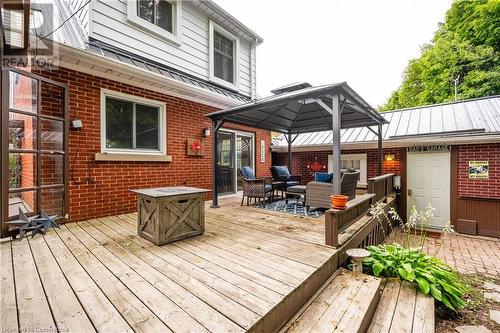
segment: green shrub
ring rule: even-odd
[[[425,212],[419,212],[413,207],[407,223],[403,223],[396,211],[392,210],[387,214],[376,206],[372,207],[371,213],[380,222],[384,219],[390,219],[399,223],[402,230],[402,245],[398,244],[371,246],[367,248],[371,255],[363,261],[364,269],[373,275],[399,279],[411,282],[424,294],[429,294],[449,308],[455,311],[465,305],[464,295],[468,288],[460,279],[458,273],[436,256],[444,241],[446,234],[453,231],[450,223],[444,228],[438,248],[432,256],[424,252],[424,248],[427,242],[427,227],[433,215],[433,208],[429,205]],[[418,238],[418,247],[410,248],[410,236],[413,231]]]

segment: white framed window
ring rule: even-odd
[[[101,91],[101,152],[106,153],[121,153],[142,154],[163,155],[166,151],[166,105],[164,103],[103,89]]]
[[[360,187],[367,187],[367,154],[341,154],[341,171],[346,171],[354,169],[360,172],[360,178],[357,185]],[[333,172],[333,155],[328,155],[328,172]]]
[[[209,79],[214,82],[229,88],[238,90],[239,64],[239,39],[234,35],[222,27],[211,21],[209,23]]]
[[[127,0],[127,17],[128,21],[149,33],[173,43],[177,45],[181,45],[182,9],[182,1],[178,0]]]

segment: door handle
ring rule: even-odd
[[[407,194],[408,192],[408,196],[412,196],[412,190],[410,189],[408,189]]]

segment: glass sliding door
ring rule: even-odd
[[[6,236],[10,233],[9,226],[4,221],[18,219],[20,210],[27,215],[37,215],[41,211],[63,218],[67,212],[67,196],[66,192],[67,178],[68,127],[67,118],[67,87],[28,73],[13,71],[5,71],[2,79],[3,83],[2,94],[8,99],[2,108],[2,132],[8,134],[2,137],[2,169],[7,172],[2,172],[2,225],[1,232],[2,236]]]
[[[236,136],[236,164],[238,168],[245,166],[249,167],[254,168],[254,157],[253,140],[253,136],[249,135],[241,134],[238,133]],[[242,190],[242,182],[241,177],[237,175],[237,190],[240,191]]]
[[[242,190],[242,182],[237,172],[238,168],[244,166],[248,166],[254,169],[254,138],[252,134],[242,132],[227,130],[220,130],[218,134],[218,149],[217,172],[217,185],[219,193],[233,193]]]

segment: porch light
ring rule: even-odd
[[[395,158],[394,154],[386,154],[385,156],[385,160],[388,161],[393,161]]]
[[[203,131],[203,136],[206,137],[210,136],[210,128],[204,128]]]
[[[399,189],[401,188],[401,177],[400,175],[397,175],[393,176],[393,184],[394,188]]]

